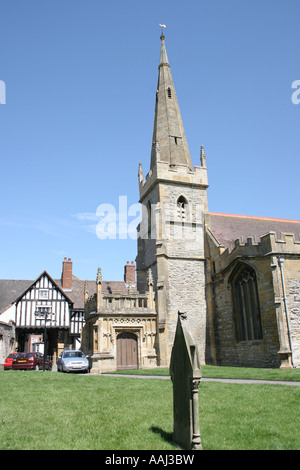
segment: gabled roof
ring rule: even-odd
[[[242,237],[244,242],[246,242],[248,237],[254,236],[255,241],[257,244],[262,236],[270,232],[275,232],[277,239],[281,239],[281,233],[285,233],[294,234],[295,241],[300,241],[300,220],[294,220],[260,217],[241,215],[214,213],[209,213],[210,217],[210,222],[209,227],[214,236],[220,244],[228,248],[239,238]]]
[[[71,299],[57,283],[47,272],[48,271],[43,271],[40,276],[28,286],[28,287],[15,301],[15,302],[19,302],[24,295],[44,276],[46,276],[50,281],[66,299],[69,303],[73,304],[73,302]]]

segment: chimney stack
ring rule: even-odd
[[[124,268],[124,280],[125,284],[130,284],[128,283],[134,284],[136,283],[135,276],[135,266],[133,260],[130,265],[129,261],[128,260],[127,263]]]
[[[65,256],[63,263],[62,274],[61,283],[62,281],[62,288],[65,290],[71,290],[72,288],[72,263],[71,258],[68,258],[68,260]]]

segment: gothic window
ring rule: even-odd
[[[147,209],[147,216],[148,218],[147,222],[148,228],[148,239],[156,239],[156,229],[155,208],[155,204],[151,204],[150,200],[149,202],[148,200]]]
[[[172,98],[172,94],[171,89],[169,86],[167,89],[168,98],[171,99]]]
[[[180,196],[177,201],[177,215],[180,220],[184,220],[186,217],[187,204],[188,204],[186,199],[182,196]]]
[[[241,264],[234,272],[231,280],[232,286],[233,303],[236,321],[236,329],[238,341],[245,341],[258,340],[262,339],[262,332],[260,312],[257,284],[256,273],[249,265]]]

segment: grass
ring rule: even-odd
[[[176,449],[176,446],[163,439],[159,432],[154,432],[152,428],[168,434],[172,432],[172,391],[169,383],[161,384],[161,380],[146,381],[142,380],[79,375],[37,371],[0,371],[0,449],[47,449],[61,450],[66,449],[104,449],[108,450],[123,449],[143,449],[145,445],[150,449]],[[165,396],[163,400],[157,399],[161,395]]]
[[[203,377],[210,378],[224,378],[247,379],[275,380],[286,381],[300,381],[300,369],[263,369],[240,367],[222,367],[218,366],[202,365],[201,368]],[[122,370],[113,373],[129,375],[160,375],[169,376],[169,368],[157,368],[155,369]]]
[[[179,450],[172,440],[173,415],[172,408],[172,381],[159,379],[141,380],[131,378],[58,374],[53,372],[31,371],[0,371],[0,449],[59,450],[63,449],[146,450]],[[208,450],[217,449],[300,449],[299,409],[300,387],[276,385],[244,385],[210,382],[202,382],[199,389],[199,411],[201,435],[204,449]]]

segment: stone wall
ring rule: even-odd
[[[81,333],[81,342],[83,351],[91,356],[91,373],[100,373],[113,371],[119,368],[130,368],[125,359],[127,353],[117,346],[122,343],[122,334],[127,333],[134,337],[134,346],[137,360],[134,366],[140,368],[154,368],[157,364],[157,356],[155,345],[157,321],[154,300],[152,272],[148,272],[148,291],[144,294],[130,291],[126,294],[116,291],[111,294],[103,294],[101,273],[98,269],[97,282],[97,293],[89,296],[86,291],[85,304],[86,324]]]
[[[206,313],[205,290],[205,282],[204,261],[183,259],[170,259],[168,269],[169,273],[168,280],[167,311],[168,309],[167,326],[168,344],[173,345],[178,315],[178,311],[186,313],[189,320],[190,329],[198,349],[201,363],[205,363],[206,341]]]
[[[291,339],[292,343],[293,353],[294,362],[296,367],[300,367],[300,278],[296,279],[288,279],[288,292],[289,296],[288,307],[290,319]]]
[[[284,262],[283,270],[294,357],[295,364],[300,366],[300,267],[299,244],[288,234],[282,235],[282,240],[277,240],[274,233],[265,234],[259,243],[255,243],[251,237],[244,244],[241,239],[236,241],[234,247],[230,250],[219,245],[208,230],[206,242],[206,289],[209,324],[213,331],[214,361],[220,365],[262,367],[291,367],[291,353],[289,339],[288,327],[281,273],[278,258],[283,256]],[[262,334],[262,339],[251,341],[237,341],[236,323],[230,277],[236,267],[239,263],[244,263],[252,267],[256,273],[261,318]]]
[[[290,334],[291,345],[293,352],[294,365],[300,368],[300,258],[293,258],[290,256],[285,256],[283,264],[283,273],[286,289],[287,307],[289,320]]]
[[[140,292],[145,289],[146,277],[146,270],[151,266],[156,294],[156,306],[158,314],[158,336],[156,344],[159,355],[159,365],[168,366],[170,359],[179,310],[185,311],[191,323],[194,337],[199,349],[201,361],[205,363],[206,339],[206,315],[204,241],[204,213],[207,209],[207,198],[206,194],[207,182],[206,168],[195,166],[193,170],[184,165],[170,165],[159,161],[145,180],[140,180],[140,191],[141,201],[145,207],[152,205],[152,218],[155,226],[154,239],[138,239],[137,276],[137,285]],[[148,220],[146,210],[141,224],[144,234]],[[180,207],[178,200],[184,200],[184,206]]]
[[[14,351],[15,339],[15,325],[12,321],[8,324],[3,322],[0,322],[0,368],[3,368],[4,362],[9,353]]]
[[[262,339],[246,341],[238,341],[237,336],[235,312],[233,306],[232,289],[230,281],[230,276],[237,263],[233,264],[228,271],[219,277],[214,289],[215,295],[214,301],[215,313],[215,318],[217,359],[219,365],[236,366],[261,367],[279,367],[280,363],[278,352],[280,348],[278,334],[272,277],[272,273],[270,265],[270,259],[253,259],[247,264],[257,271],[257,279],[259,303],[260,308],[262,332]]]
[[[93,322],[93,343],[92,366],[91,373],[102,373],[117,370],[117,347],[118,335],[123,332],[129,332],[134,334],[137,338],[138,356],[138,368],[144,369],[156,367],[157,363],[156,358],[156,353],[154,348],[154,344],[156,332],[156,320],[155,315],[140,315],[135,312],[130,314],[117,314],[109,316],[101,315],[97,315]]]

